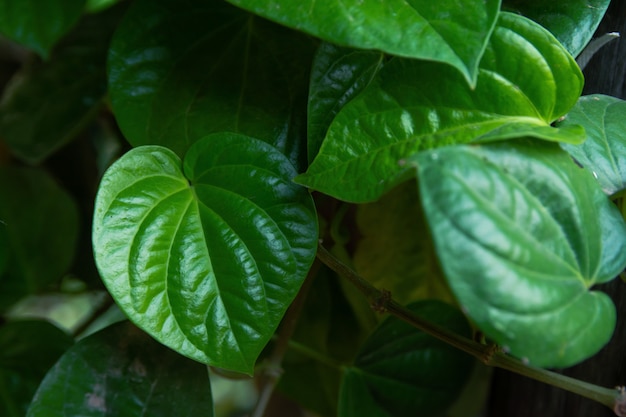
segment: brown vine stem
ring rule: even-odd
[[[261,380],[261,386],[258,400],[250,417],[263,417],[276,386],[282,374],[282,360],[290,345],[290,340],[295,330],[297,322],[304,305],[307,294],[315,276],[321,265],[316,259],[307,275],[297,295],[287,311],[283,319],[277,336],[275,340],[274,348],[268,360],[263,367],[264,371]]]
[[[391,298],[391,294],[387,291],[375,288],[366,280],[334,256],[319,243],[317,255],[318,259],[330,268],[348,280],[367,297],[371,304],[373,309],[380,312],[385,311],[404,321],[422,331],[459,349],[475,357],[486,365],[505,369],[577,394],[605,405],[613,410],[617,416],[626,417],[626,390],[622,388],[610,389],[599,386],[547,370],[530,366],[517,359],[506,355],[496,345],[485,345],[457,334],[420,318]]]

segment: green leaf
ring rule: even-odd
[[[576,125],[557,129],[549,124],[566,113],[578,98],[583,84],[583,77],[575,61],[544,28],[521,16],[503,12],[482,61],[476,89],[470,89],[459,75],[449,67],[438,64],[397,58],[386,64],[369,86],[339,112],[330,127],[320,151],[306,173],[295,179],[301,184],[343,200],[358,202],[373,201],[411,175],[411,171],[404,163],[405,159],[423,150],[459,143],[482,142],[528,136],[554,141],[578,143],[584,140],[584,130]]]
[[[222,133],[209,136],[193,145],[185,157],[184,166],[172,151],[158,146],[139,147],[122,156],[104,175],[96,200],[93,237],[97,265],[108,289],[129,318],[162,343],[191,358],[222,368],[251,374],[256,359],[276,328],[286,309],[297,292],[314,258],[317,245],[317,224],[311,197],[306,190],[292,183],[296,170],[279,151],[262,141],[235,134]]]
[[[308,72],[314,49],[313,41],[300,34],[263,20],[218,0],[200,2],[191,0],[139,0],[134,2],[115,35],[109,58],[109,82],[113,109],[122,131],[133,146],[149,144],[166,146],[182,157],[192,143],[210,133],[229,131],[250,135],[268,142],[290,157],[293,162],[304,163],[306,148],[305,137],[302,133],[305,119]]]
[[[8,322],[0,327],[0,400],[0,415],[7,416],[24,416],[37,387],[47,372],[64,352],[73,345],[73,339],[64,332],[48,322],[31,320]]]
[[[590,95],[581,97],[576,105],[558,125],[562,126],[581,125],[585,128],[587,139],[584,143],[577,145],[563,143],[562,147],[575,158],[578,163],[593,172],[605,193],[610,195],[626,189],[626,121],[624,116],[626,112],[626,102],[617,98],[603,95]]]
[[[0,218],[0,282],[5,270],[8,263],[9,255],[9,243],[6,223]]]
[[[448,408],[460,393],[473,368],[473,359],[468,355],[434,338],[395,318],[388,318],[369,338],[359,352],[352,367],[346,370],[340,394],[339,417],[372,416],[389,417],[402,416],[439,416]],[[470,336],[470,328],[463,315],[457,310],[442,302],[431,300],[411,304],[407,307],[420,317],[447,328],[457,333]]]
[[[152,417],[189,416],[213,416],[213,405],[206,367],[181,356],[159,344],[128,322],[124,322],[107,328],[80,341],[64,355],[46,376],[39,388],[27,413],[27,417],[72,416],[98,417],[113,416],[133,416],[148,415]]]
[[[504,0],[503,9],[510,10],[525,15],[548,29],[564,46],[573,56],[577,56],[584,48],[591,39],[595,31],[607,10],[610,0],[555,0],[551,1],[535,0]]]
[[[359,50],[344,48],[328,43],[323,43],[318,49],[313,62],[309,91],[308,108],[308,151],[309,161],[313,160],[318,153],[329,126],[336,115],[344,105],[361,92],[372,80],[382,67],[384,55],[380,52]]]
[[[10,83],[0,105],[0,130],[4,139],[14,153],[23,160],[33,164],[38,163],[78,135],[94,117],[106,92],[106,79],[105,64],[109,41],[121,15],[126,7],[118,7],[99,14],[86,16],[77,26],[53,51],[50,59],[44,62],[36,62],[24,68]]]
[[[54,44],[77,22],[84,8],[85,0],[48,0],[44,2],[36,0],[0,0],[0,32],[9,38],[33,50],[45,58]]]
[[[589,290],[593,285],[611,280],[626,267],[626,226],[617,209],[604,194],[590,172],[579,167],[557,145],[530,141],[520,141],[476,146],[458,146],[429,151],[417,157],[422,202],[432,233],[440,261],[451,287],[463,309],[484,333],[514,355],[541,367],[567,367],[595,354],[611,337],[615,323],[615,308],[607,294]]]
[[[278,0],[228,0],[232,3],[287,26],[300,30],[334,43],[362,49],[375,49],[396,55],[446,63],[457,69],[470,84],[476,84],[478,64],[495,23],[500,5],[500,0],[439,0],[435,5],[429,1],[388,0],[384,2],[373,0],[312,0],[289,3]]]
[[[0,167],[0,216],[6,227],[6,236],[8,240],[8,251],[4,274],[0,276],[0,310],[4,309],[22,296],[44,289],[47,285],[60,280],[71,266],[76,248],[78,233],[78,208],[70,195],[56,184],[45,172],[36,169],[22,168]]]

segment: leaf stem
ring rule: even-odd
[[[605,405],[613,410],[617,416],[626,417],[626,390],[622,388],[610,389],[599,386],[547,370],[530,366],[517,359],[506,355],[496,345],[485,345],[464,337],[420,318],[391,298],[391,294],[387,291],[377,289],[354,271],[335,257],[319,243],[317,257],[322,262],[337,273],[350,281],[370,302],[374,310],[381,312],[386,311],[416,328],[473,356],[488,366],[498,367],[551,385],[585,397]]]

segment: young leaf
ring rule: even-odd
[[[376,416],[384,417],[409,416],[438,416],[448,408],[459,394],[471,372],[473,361],[470,356],[434,338],[395,318],[388,318],[369,338],[359,352],[352,367],[348,368],[345,372],[340,394],[339,417]],[[421,317],[458,333],[470,336],[470,329],[468,323],[460,312],[445,303],[431,300],[410,304],[408,308]]]
[[[337,44],[364,49],[375,49],[401,56],[441,62],[451,65],[459,71],[468,83],[474,85],[476,81],[478,64],[497,17],[501,0],[439,0],[435,6],[429,1],[388,0],[384,2],[373,0],[310,0],[287,4],[278,0],[228,0],[232,3],[262,16]]]
[[[106,81],[105,64],[109,41],[121,15],[126,7],[118,7],[95,15],[90,15],[81,20],[74,30],[63,39],[53,51],[49,60],[28,66],[12,80],[0,105],[0,130],[4,139],[14,153],[23,160],[33,164],[38,163],[79,134],[88,122],[92,120],[106,92]]]
[[[306,143],[301,127],[305,119],[308,73],[314,49],[314,42],[305,36],[261,19],[218,0],[199,1],[189,0],[138,0],[133,3],[114,36],[108,63],[111,100],[116,119],[129,142],[134,146],[150,144],[166,146],[182,157],[192,143],[210,133],[229,131],[250,135],[268,142],[290,157],[293,163],[305,162]]]
[[[558,123],[559,126],[582,125],[585,129],[588,139],[580,145],[562,144],[563,148],[575,158],[578,163],[593,172],[605,193],[610,195],[626,189],[626,120],[624,116],[626,112],[626,102],[617,98],[603,95],[582,96],[563,121]]]
[[[175,353],[153,340],[127,321],[109,327],[80,341],[66,353],[48,373],[39,388],[27,413],[27,417],[72,416],[87,416],[91,417],[148,415],[152,417],[191,416],[213,416],[213,405],[206,367]]]
[[[417,156],[421,197],[440,261],[451,287],[463,309],[484,333],[513,354],[537,366],[564,367],[572,365],[596,353],[611,337],[615,323],[615,308],[607,294],[589,290],[593,285],[611,280],[626,267],[626,226],[617,209],[604,194],[590,172],[579,167],[555,144],[527,141],[475,146],[458,146],[429,151]]]
[[[504,0],[503,9],[520,13],[539,23],[551,32],[573,56],[577,56],[584,48],[590,40],[609,6],[610,0],[555,0],[551,1],[535,0]]]
[[[296,170],[278,150],[259,140],[235,134],[222,133],[209,136],[195,143],[187,153],[184,163],[170,150],[157,146],[138,147],[122,157],[104,175],[96,200],[93,237],[97,266],[110,292],[130,319],[162,343],[189,357],[218,367],[251,374],[257,357],[271,336],[299,288],[314,258],[317,244],[317,225],[311,198],[306,190],[292,183]]]
[[[8,252],[4,273],[0,277],[0,310],[4,309],[22,296],[42,289],[54,282],[60,280],[67,271],[73,261],[78,235],[78,209],[73,199],[48,176],[40,170],[25,168],[0,167],[0,217],[6,229]]]
[[[335,118],[329,129],[320,151],[306,173],[297,178],[297,182],[343,200],[358,202],[372,201],[412,174],[402,162],[408,157],[426,149],[467,142],[483,142],[531,135],[546,140],[578,143],[584,139],[584,130],[576,125],[555,129],[549,125],[575,104],[583,85],[582,75],[574,60],[544,28],[521,16],[503,12],[481,63],[476,89],[470,89],[459,75],[449,67],[438,64],[397,58],[386,64],[366,90],[346,105]]]
[[[0,33],[17,42],[26,46],[46,58],[51,48],[78,20],[84,8],[85,0],[48,0],[43,2],[35,0],[0,0]]]
[[[313,62],[309,91],[308,108],[308,153],[309,163],[318,153],[329,126],[336,115],[343,106],[361,92],[372,80],[382,67],[384,55],[380,52],[359,50],[344,48],[328,43],[323,43],[318,49]]]

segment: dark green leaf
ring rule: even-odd
[[[503,8],[520,13],[536,21],[553,33],[556,37],[573,56],[578,55],[591,39],[596,29],[603,17],[611,0],[554,0],[550,1],[538,0],[504,0]]]
[[[11,417],[21,417],[25,415],[26,411],[39,384],[47,372],[64,352],[73,344],[73,339],[64,332],[48,322],[31,320],[8,322],[0,327],[0,399],[0,415]]]
[[[470,356],[434,338],[395,318],[389,318],[371,335],[359,352],[353,366],[346,370],[340,394],[339,415],[343,417],[372,416],[390,417],[403,416],[430,416],[441,415],[453,402],[459,394],[472,370],[473,360]],[[423,301],[407,306],[419,317],[469,337],[471,332],[468,323],[460,312],[445,303],[437,301]]]
[[[0,0],[0,32],[9,38],[32,49],[44,57],[47,57],[49,52],[52,47],[78,20],[82,12],[86,0],[48,0],[44,1],[32,0]]]
[[[440,261],[452,289],[464,310],[484,333],[513,354],[537,366],[564,367],[574,364],[596,353],[611,337],[615,323],[615,308],[607,294],[589,290],[593,285],[613,279],[626,265],[626,226],[617,209],[604,194],[590,172],[579,167],[555,144],[526,141],[477,146],[458,146],[425,152],[417,157],[422,202],[430,225]]]
[[[110,38],[124,8],[118,7],[99,14],[86,16],[79,24],[54,50],[49,60],[28,66],[16,76],[8,87],[0,106],[0,130],[4,139],[16,155],[30,163],[37,163],[74,138],[95,115],[100,103],[106,92],[105,60]]]
[[[593,172],[605,193],[613,194],[626,189],[626,102],[617,98],[601,95],[590,95],[581,98],[564,120],[560,122],[558,126],[583,125],[587,134],[587,140],[579,145],[565,144],[561,146],[569,153],[583,166]]]
[[[382,67],[384,55],[379,52],[358,50],[339,47],[329,43],[323,43],[318,50],[313,62],[309,92],[308,109],[308,156],[310,162],[317,155],[328,128],[336,115],[343,106],[362,91],[367,86]]]
[[[584,130],[576,125],[557,130],[549,125],[575,104],[583,85],[582,75],[575,61],[546,30],[524,17],[503,13],[482,61],[476,89],[470,89],[459,75],[449,67],[438,64],[396,58],[386,65],[362,94],[347,104],[334,119],[319,153],[305,174],[296,179],[300,183],[343,200],[360,202],[373,201],[413,173],[404,163],[406,158],[426,149],[466,142],[483,142],[531,135],[546,140],[578,143],[584,139]]]
[[[126,322],[114,325],[82,340],[69,350],[49,372],[40,386],[28,411],[27,417],[73,416],[94,417],[117,416],[142,416],[161,417],[184,416],[213,416],[213,407],[208,376],[206,367],[181,356],[163,346],[135,327]]]
[[[78,230],[78,209],[71,197],[43,172],[36,169],[0,167],[0,218],[5,224],[9,252],[4,274],[0,276],[0,310],[5,308],[22,296],[43,289],[48,285],[61,279],[71,265],[75,253]]]
[[[0,217],[0,282],[5,270],[7,263],[8,265],[9,251],[9,243],[6,223]]]
[[[498,15],[500,0],[440,0],[435,3],[425,0],[388,0],[383,2],[375,0],[311,0],[288,3],[278,0],[229,0],[230,2],[262,16],[337,44],[358,48],[375,49],[402,56],[446,63],[456,68],[470,84],[475,84],[479,62]]]
[[[139,147],[126,154],[109,169],[102,180],[96,202],[93,238],[96,261],[108,289],[129,318],[164,344],[191,358],[230,370],[251,373],[256,359],[276,328],[285,310],[297,292],[314,258],[317,245],[317,225],[311,198],[306,190],[291,182],[297,171],[280,152],[262,141],[235,134],[222,133],[209,136],[194,144],[185,157],[184,166],[172,151],[158,146]]]
[[[314,45],[310,39],[242,11],[221,1],[138,0],[134,2],[115,35],[109,58],[109,79],[113,109],[122,130],[132,145],[156,144],[168,147],[182,157],[192,143],[210,133],[225,131],[239,132],[259,138],[278,148],[294,162],[304,162],[306,145],[301,129],[306,112],[306,95],[309,69]]]

